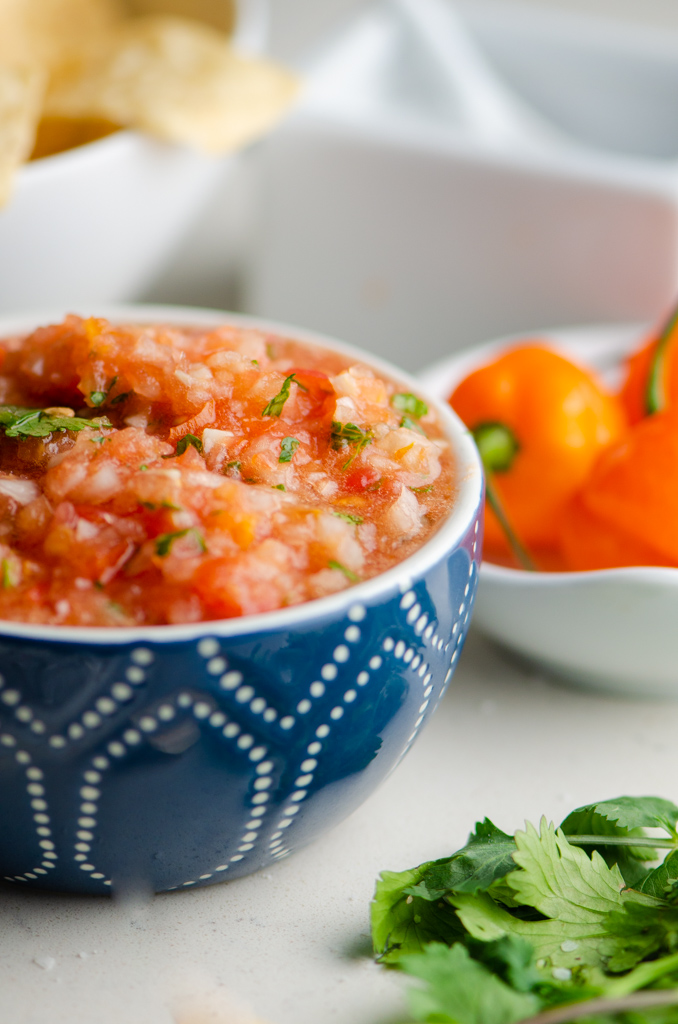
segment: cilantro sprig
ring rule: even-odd
[[[342,465],[342,470],[346,470],[365,447],[373,441],[374,435],[369,428],[365,430],[353,423],[343,423],[333,420],[331,430],[331,441],[333,450],[340,450],[355,446],[355,450],[348,460]]]
[[[39,437],[45,437],[54,432],[74,431],[78,432],[84,429],[112,427],[111,422],[104,416],[88,419],[74,416],[70,417],[52,414],[44,410],[28,408],[11,405],[0,405],[0,427],[7,437],[14,438]]]
[[[296,438],[291,436],[287,436],[281,440],[281,451],[278,459],[279,463],[288,463],[292,461],[294,453],[300,445],[300,441]]]
[[[409,994],[411,1013],[416,1021],[449,1021],[461,1024],[512,1024],[519,1021],[560,1024],[601,1014],[633,1013],[633,1024],[676,1024],[676,1009],[650,1016],[652,1009],[678,1005],[678,806],[658,797],[621,797],[576,808],[557,828],[543,819],[537,829],[529,824],[509,836],[486,818],[477,824],[466,845],[451,856],[400,873],[384,872],[378,882],[372,908],[372,932],[377,959],[400,968],[420,982]],[[649,865],[661,850],[669,850],[660,866]]]
[[[394,408],[404,413],[407,413],[417,419],[428,414],[428,407],[426,403],[411,393],[396,393],[391,398],[391,403]]]
[[[305,391],[308,389],[298,381],[295,372],[286,377],[279,393],[274,396],[266,405],[262,411],[262,416],[273,417],[279,417],[282,413],[284,406],[290,396],[290,391],[292,382],[296,383],[298,387]]]
[[[189,535],[193,537],[200,552],[205,554],[207,547],[204,538],[198,529],[191,527],[172,532],[159,535],[155,540],[155,552],[158,557],[167,557],[169,554],[174,541]]]
[[[174,454],[160,456],[164,459],[168,459],[178,457],[185,453],[189,446],[193,446],[199,454],[203,454],[204,449],[202,440],[195,435],[188,433],[178,440]]]

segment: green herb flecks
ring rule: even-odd
[[[399,427],[406,428],[419,433],[425,436],[427,436],[423,428],[414,420],[410,416],[406,415],[402,417]]]
[[[409,414],[418,419],[428,414],[428,407],[425,402],[410,393],[395,393],[391,399],[391,405],[401,412]]]
[[[170,455],[163,455],[162,458],[166,459],[178,457],[184,454],[189,446],[194,447],[199,454],[203,454],[203,442],[196,436],[190,433],[188,433],[180,438],[177,443],[175,453]]]
[[[400,873],[384,872],[378,882],[372,908],[374,950],[379,959],[399,967],[423,983],[408,995],[414,1021],[453,1021],[468,1024],[559,1024],[603,1014],[633,1013],[633,1024],[675,1024],[678,1015],[641,1016],[642,1010],[678,1004],[678,806],[656,797],[622,797],[581,806],[566,817],[558,829],[543,818],[538,829],[529,824],[509,836],[487,819],[477,825],[466,846],[451,856]],[[662,865],[650,868],[647,861],[668,847],[669,853]],[[662,830],[665,836],[649,835],[645,829]]]
[[[198,529],[192,527],[177,531],[160,535],[156,538],[155,545],[155,554],[160,557],[165,557],[169,554],[174,541],[190,535],[194,538],[201,552],[206,554],[207,548],[203,537]]]
[[[277,489],[282,491],[286,491],[286,488],[284,484],[279,484],[275,485],[272,485],[273,489]]]
[[[163,510],[176,511],[183,511],[180,507],[166,500],[163,500],[158,503],[147,501],[140,501],[141,506],[151,511]]]
[[[363,517],[355,514],[345,513],[337,511],[333,511],[332,514],[338,518],[342,519],[354,525],[361,525],[364,521]]]
[[[365,447],[372,442],[374,437],[373,433],[369,428],[364,430],[355,424],[332,421],[331,441],[333,450],[340,450],[355,446],[355,451],[343,466],[341,470],[346,470]]]
[[[433,484],[419,487],[411,487],[409,488],[413,493],[418,494],[426,494],[432,492],[434,488]]]
[[[328,566],[329,568],[341,571],[348,580],[353,583],[359,582],[359,576],[347,567],[335,560],[328,560]]]
[[[54,432],[60,432],[71,431],[78,432],[84,429],[100,429],[113,426],[105,416],[91,419],[53,415],[38,409],[33,409],[3,404],[0,408],[0,429],[3,429],[6,436],[11,438],[34,437],[45,437]]]
[[[92,391],[89,396],[91,402],[95,407],[99,407],[105,403],[111,391],[116,385],[119,377],[116,374],[112,379],[108,387],[105,391]]]
[[[229,461],[224,467],[222,471],[224,475],[234,478],[240,478],[241,462],[239,461]]]
[[[281,451],[278,459],[279,463],[288,463],[292,461],[292,458],[300,443],[298,439],[290,436],[281,439]]]
[[[266,405],[262,411],[262,416],[271,417],[280,417],[285,404],[290,396],[290,390],[292,382],[294,382],[301,386],[296,379],[296,374],[293,373],[286,377],[279,393],[272,398]]]

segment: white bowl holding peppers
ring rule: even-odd
[[[480,380],[488,405],[479,410],[480,422],[462,414],[483,453],[488,479],[488,528],[474,621],[486,635],[575,685],[627,696],[678,697],[678,542],[673,556],[673,490],[678,504],[678,473],[672,471],[674,458],[678,464],[678,410],[670,409],[674,375],[678,385],[678,361],[672,358],[677,324],[671,319],[663,332],[655,331],[653,350],[638,351],[652,333],[643,325],[612,325],[542,331],[529,336],[509,337],[470,348],[431,367],[419,376],[430,392],[448,400],[459,384],[482,367],[492,368],[492,375]],[[544,371],[534,379],[532,393],[498,362],[505,354],[519,346],[546,348],[599,377],[602,400],[593,397],[594,410],[583,411],[582,388],[559,391]],[[559,477],[548,468],[549,445],[571,449],[564,460],[577,494],[566,501],[548,500]],[[502,495],[512,496],[506,482],[535,479],[535,494],[524,493],[503,508]],[[634,459],[641,467],[629,486],[629,466]],[[583,472],[582,448],[589,448],[589,469]],[[555,528],[559,538],[555,548],[547,539]],[[490,512],[499,500],[499,519]],[[577,471],[586,477],[576,485]],[[637,352],[627,371],[627,358]],[[621,408],[622,424],[614,421]]]

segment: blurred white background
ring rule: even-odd
[[[414,371],[445,356],[449,351],[500,335],[578,324],[653,321],[662,317],[678,292],[678,0],[457,0],[460,15],[496,83],[555,129],[552,138],[491,137],[486,125],[469,123],[455,93],[460,63],[417,35],[395,0],[271,0],[270,52],[305,73],[306,89],[298,109],[271,137],[248,151],[164,275],[140,298],[234,309],[343,337]]]
[[[272,50],[284,58],[294,57],[345,16],[366,6],[369,0],[272,0]],[[524,3],[543,8],[558,8],[591,16],[602,16],[649,25],[666,26],[678,29],[678,0],[523,0]],[[498,0],[498,2],[512,2],[512,0]]]

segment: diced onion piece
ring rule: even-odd
[[[39,488],[33,481],[22,479],[18,477],[0,475],[0,493],[5,495],[15,501],[20,505],[25,505],[34,500],[39,496],[40,492]]]
[[[210,453],[214,447],[227,445],[231,439],[235,436],[232,431],[213,428],[204,428],[202,435],[203,450],[206,455]]]
[[[386,511],[384,518],[387,522],[389,528],[402,540],[411,538],[422,529],[422,518],[423,512],[415,495],[405,486],[401,485],[400,494]]]

